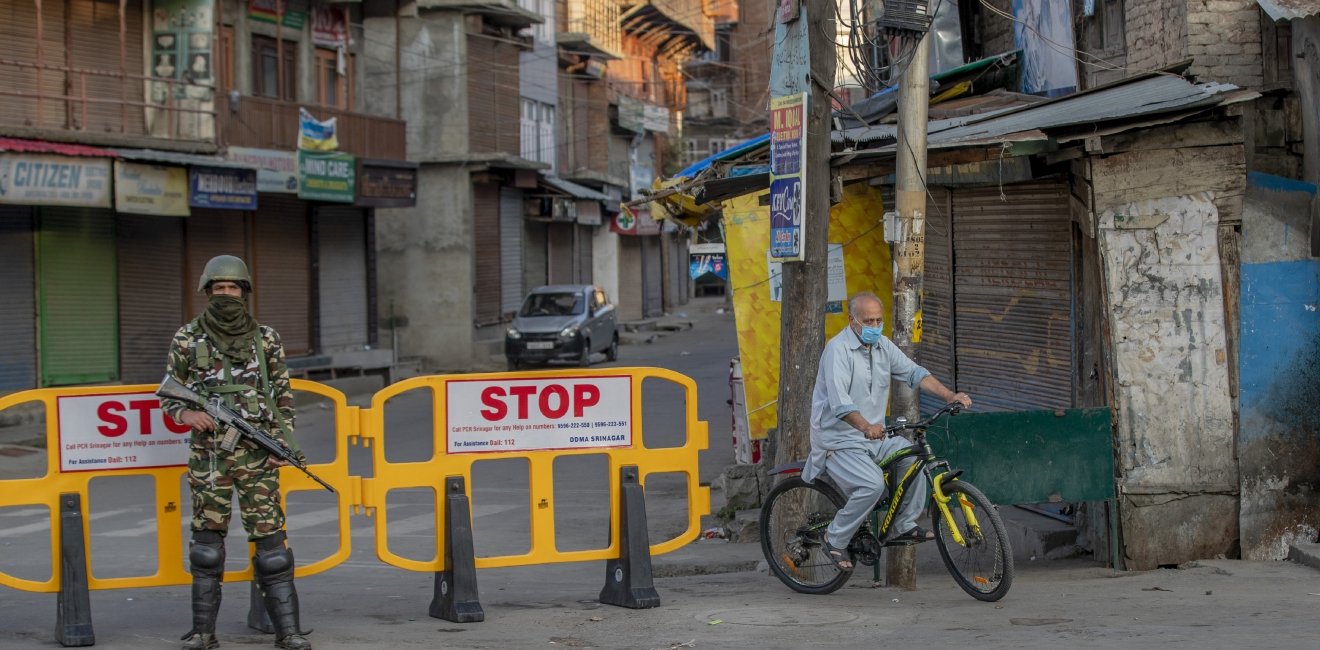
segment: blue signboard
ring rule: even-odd
[[[257,171],[252,169],[195,166],[190,169],[189,190],[189,205],[193,207],[239,210],[256,210],[258,198],[257,193]]]
[[[775,178],[771,181],[770,194],[770,255],[779,260],[801,258],[802,213],[801,176],[792,176],[784,178]]]
[[[711,254],[691,254],[690,259],[690,277],[695,280],[706,274],[712,274],[724,280],[728,281],[728,267],[725,253],[713,253]]]

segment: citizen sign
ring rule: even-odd
[[[136,469],[187,465],[190,427],[176,422],[161,410],[159,400],[153,393],[142,393],[59,397],[57,401],[59,444],[62,472],[120,469]]]
[[[453,380],[446,384],[446,429],[448,454],[612,447],[626,447],[632,445],[632,378],[627,376],[587,377],[560,377],[543,379]]]

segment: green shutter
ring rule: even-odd
[[[85,208],[41,208],[38,240],[39,316],[42,386],[114,381],[118,375],[118,329],[114,216],[111,211]]]

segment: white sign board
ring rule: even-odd
[[[848,297],[843,248],[843,244],[828,244],[827,253],[828,292],[827,297],[827,302],[839,302],[846,301]],[[775,302],[782,302],[782,264],[767,251],[767,261],[769,269],[769,279],[768,284],[771,300]]]
[[[68,472],[119,469],[141,469],[187,465],[191,427],[174,422],[160,408],[159,400],[153,393],[140,393],[58,397],[57,401],[61,471]]]
[[[481,453],[534,450],[627,447],[632,445],[632,379],[628,375],[534,379],[451,380],[446,385],[446,413],[447,453]]]

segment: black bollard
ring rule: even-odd
[[[474,548],[469,504],[465,490],[465,483],[462,476],[449,476],[445,483],[444,546],[445,570],[435,573],[434,597],[429,609],[429,616],[459,623],[484,621],[484,612],[478,599]]]
[[[619,522],[620,533],[619,558],[606,561],[607,581],[600,594],[599,602],[634,609],[654,608],[660,606],[660,599],[653,582],[647,519],[643,489],[638,480],[637,466],[623,466],[620,472],[620,501]]]
[[[86,551],[80,493],[62,493],[60,497],[59,537],[60,549],[60,588],[57,598],[57,617],[56,640],[64,647],[94,646],[95,640],[91,616],[88,579],[88,560]]]

